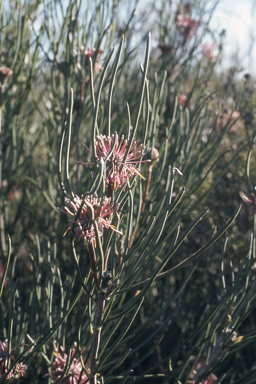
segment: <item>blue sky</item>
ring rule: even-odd
[[[224,52],[226,52],[224,59],[223,65],[230,65],[232,62],[232,53],[237,52],[244,70],[243,73],[248,72],[256,77],[256,0],[221,0],[213,16],[212,23],[213,28],[217,27],[219,30],[226,29],[226,34]]]

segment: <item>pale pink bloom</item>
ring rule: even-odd
[[[199,384],[214,384],[217,380],[217,378],[212,372],[209,377],[205,380],[199,382]],[[195,384],[196,384],[196,381],[194,380],[190,383]]]
[[[8,185],[8,183],[7,179],[3,179],[2,181],[2,185],[5,189]]]
[[[11,202],[20,198],[21,196],[21,191],[18,185],[16,184],[15,184],[10,191],[8,198],[8,201]]]
[[[126,182],[129,177],[140,175],[139,171],[136,167],[136,165],[141,163],[150,161],[151,160],[139,161],[144,156],[144,152],[146,147],[142,144],[139,144],[139,141],[133,140],[131,147],[126,160],[125,159],[126,150],[129,145],[129,141],[124,139],[123,134],[119,142],[118,137],[116,132],[111,137],[107,137],[102,135],[96,136],[96,151],[97,155],[96,159],[99,163],[101,158],[105,160],[111,151],[114,144],[114,149],[112,154],[106,162],[106,173],[105,184],[110,187],[110,189],[115,190],[119,189]],[[81,164],[87,165],[85,162]],[[90,150],[86,147],[88,151]]]
[[[119,231],[111,224],[111,222],[109,218],[112,213],[118,210],[119,205],[114,206],[114,203],[111,202],[111,198],[104,197],[103,200],[93,195],[86,197],[79,215],[76,220],[70,220],[67,231],[72,229],[74,223],[74,230],[71,234],[80,239],[83,238],[90,242],[96,242],[96,237],[94,225],[91,221],[91,211],[86,202],[92,206],[94,213],[94,221],[96,221],[98,226],[100,237],[103,233],[104,228],[108,229],[108,227],[119,234],[123,233]],[[73,201],[65,197],[65,201],[67,205],[63,210],[58,208],[63,212],[72,216],[75,217],[82,203],[83,199],[76,195],[75,196]]]
[[[203,57],[204,57],[209,60],[215,60],[217,57],[216,47],[214,43],[210,44],[202,44],[202,53]]]
[[[13,74],[13,71],[8,67],[0,67],[0,80],[2,81],[4,80],[9,76]]]
[[[88,48],[84,50],[84,55],[87,57],[93,57],[94,53],[95,55],[96,49],[94,48]],[[97,58],[99,58],[104,52],[104,50],[99,49],[97,53]]]
[[[197,31],[200,25],[200,22],[192,19],[190,17],[188,14],[178,14],[177,17],[176,24],[178,29],[180,33],[184,38],[189,39],[197,35]]]
[[[207,378],[199,382],[198,384],[214,384],[217,380],[218,379],[212,372]],[[202,363],[200,360],[196,365],[195,369],[192,372],[192,374],[193,376],[197,374],[198,370],[201,368],[202,364]],[[191,383],[194,384],[196,384],[197,381],[192,379]]]
[[[202,384],[213,384],[217,381],[217,377],[212,373],[211,373],[208,378],[204,380],[201,382],[199,383]]]
[[[81,46],[79,51],[77,47],[74,47],[73,52],[74,56],[80,56],[84,55],[86,59],[86,63],[88,66],[88,59],[93,57],[96,53],[96,52],[95,48],[86,48],[83,46]],[[100,71],[103,67],[103,65],[102,64],[98,62],[100,58],[104,52],[104,50],[99,49],[97,53],[97,56],[94,64],[94,68],[95,72],[96,72]]]
[[[189,108],[191,104],[189,101],[187,104],[187,101],[188,97],[184,94],[176,96],[178,97],[178,104],[184,107],[186,105],[187,108]]]
[[[225,127],[229,120],[229,126],[232,126],[230,130],[230,132],[236,132],[238,128],[236,124],[236,120],[239,118],[240,114],[237,110],[236,110],[232,112],[232,109],[229,108],[228,110],[224,111],[223,115],[218,118],[216,129],[218,133],[220,133],[224,127]]]
[[[100,70],[104,67],[98,61],[103,53],[104,53],[104,50],[99,49],[97,53],[96,62],[95,60],[94,68],[95,72],[101,71]],[[87,59],[90,58],[91,58],[95,55],[96,51],[95,48],[91,48],[91,49],[88,48],[84,50],[84,54]]]
[[[7,368],[8,362],[8,342],[6,339],[4,343],[0,341],[0,380],[8,370]],[[17,379],[24,375],[27,366],[22,363],[17,363],[11,371],[6,378],[8,381],[14,378]],[[9,367],[15,359],[16,358],[12,355],[17,351],[14,349],[12,349],[9,357],[10,360]]]
[[[97,62],[95,62],[94,67],[95,72],[99,72],[103,67],[103,65]]]
[[[89,383],[90,372],[89,368],[82,372],[82,365],[79,357],[75,358],[76,349],[77,345],[75,342],[72,350],[70,362],[67,373],[61,381],[60,384],[74,384],[78,383],[81,374],[80,384]],[[55,359],[52,364],[51,373],[51,378],[55,381],[59,379],[65,370],[67,361],[67,355],[64,351],[63,347],[60,345],[60,352],[55,352]],[[82,359],[85,361],[85,358]]]

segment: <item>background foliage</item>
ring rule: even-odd
[[[108,302],[102,330],[98,368],[99,382],[202,383],[255,383],[255,229],[254,194],[255,80],[248,75],[239,81],[239,68],[233,67],[221,73],[215,69],[223,49],[224,33],[219,34],[209,29],[209,22],[216,4],[194,0],[189,3],[166,1],[144,4],[121,1],[72,2],[37,0],[27,1],[1,2],[0,23],[0,115],[1,140],[0,147],[0,189],[1,281],[0,341],[9,340],[9,347],[16,348],[15,358],[27,364],[26,374],[18,382],[50,383],[53,362],[60,345],[67,352],[77,342],[76,354],[83,356],[86,370],[91,365],[92,323],[98,307],[82,288],[81,277],[85,278],[90,293],[94,299],[98,293],[89,272],[91,268],[88,247],[75,239],[76,261],[69,236],[62,237],[70,219],[56,208],[65,206],[60,180],[71,198],[70,184],[75,194],[80,195],[91,189],[93,166],[78,163],[90,163],[94,159],[82,144],[92,149],[93,128],[103,134],[132,135],[137,121],[136,139],[147,145],[147,155],[153,162],[142,164],[140,172],[145,179],[139,177],[113,198],[122,202],[120,227],[124,237],[106,235],[104,250],[111,252],[111,273],[120,279],[120,286]],[[238,193],[246,190],[250,192],[251,206],[243,206],[237,216],[241,199]]]

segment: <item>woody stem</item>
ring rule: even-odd
[[[97,287],[98,290],[99,288],[99,282],[97,270],[96,265],[96,258],[95,251],[94,247],[93,242],[90,242],[88,247],[91,261],[91,265],[94,278],[95,283]]]
[[[98,355],[100,340],[101,333],[101,329],[100,325],[103,319],[104,313],[105,303],[104,294],[100,292],[98,293],[97,302],[97,309],[95,317],[94,328],[92,347],[91,356],[91,371],[90,384],[97,384],[97,371]]]

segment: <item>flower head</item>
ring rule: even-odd
[[[98,228],[101,236],[104,228],[108,229],[109,228],[120,234],[123,234],[115,228],[111,223],[109,218],[112,213],[116,211],[119,207],[119,205],[114,206],[114,203],[111,202],[111,198],[104,197],[102,201],[102,199],[92,195],[85,198],[83,204],[83,199],[76,195],[75,196],[73,201],[65,197],[65,201],[67,205],[63,210],[58,208],[63,212],[72,216],[75,217],[82,206],[81,210],[76,220],[70,220],[67,231],[72,229],[74,224],[74,230],[72,233],[75,237],[87,239],[88,242],[94,242],[96,238],[94,225],[92,221],[92,217],[91,210],[93,210],[94,218],[94,222],[97,222]]]
[[[119,189],[125,182],[126,184],[128,178],[134,176],[139,175],[139,170],[134,166],[141,163],[150,161],[151,160],[139,161],[144,156],[144,152],[146,147],[142,144],[139,144],[139,141],[133,140],[130,150],[125,161],[125,157],[127,148],[129,145],[129,141],[124,139],[123,134],[119,142],[117,132],[111,137],[107,137],[102,135],[96,136],[96,159],[99,163],[101,158],[106,160],[106,174],[105,183],[110,189],[115,190]],[[113,154],[107,159],[108,155],[109,155],[114,144]]]
[[[178,14],[177,17],[176,24],[179,31],[182,36],[186,39],[191,39],[192,37],[197,35],[197,31],[200,25],[200,22],[192,19],[190,17],[188,14]]]
[[[70,364],[68,370],[66,374],[60,384],[75,384],[79,382],[82,384],[89,383],[90,369],[82,372],[82,366],[81,362],[79,358],[74,358],[76,351],[77,346],[75,342],[71,354]],[[51,378],[55,381],[59,379],[65,370],[67,361],[67,355],[64,351],[63,347],[60,347],[60,352],[55,352],[55,359],[53,362],[51,370]],[[81,374],[81,380],[79,381],[80,376]]]
[[[191,106],[191,102],[189,102],[191,101],[187,102],[188,98],[185,94],[180,94],[182,95],[177,95],[178,99],[178,104],[183,107],[187,106],[185,107],[189,108]]]
[[[228,108],[226,111],[225,109],[223,115],[219,117],[217,123],[216,127],[217,133],[221,133],[222,130],[228,123],[230,127],[231,127],[230,132],[236,132],[238,128],[237,121],[240,115],[240,113],[236,110],[232,111],[232,109]]]
[[[213,60],[214,61],[216,60],[218,55],[215,44],[213,43],[211,44],[202,44],[202,53],[203,57],[209,60]]]
[[[199,382],[199,384],[214,384],[217,380],[218,379],[213,373],[209,373],[211,374],[205,379]],[[191,381],[192,384],[194,384],[198,383],[198,380],[196,380],[195,381],[194,376],[197,375],[199,370],[202,366],[202,361],[199,361],[196,365],[194,370],[193,370],[191,374],[193,379]]]
[[[12,75],[13,73],[11,69],[7,67],[0,67],[0,79],[1,81],[5,80],[8,76]]]
[[[0,378],[1,378],[7,373],[8,369],[7,370],[8,362],[8,341],[6,340],[3,342],[0,341]],[[17,363],[12,370],[11,370],[6,378],[6,380],[10,380],[13,378],[17,379],[24,375],[26,367],[27,366],[22,363]],[[12,349],[9,357],[10,359],[10,365],[15,359],[15,358],[12,353],[15,353],[15,349]]]
[[[95,72],[96,72],[100,71],[103,67],[102,64],[99,63],[99,60],[102,55],[104,52],[104,50],[99,49],[97,52],[96,60],[94,64],[94,68]],[[89,49],[91,48],[88,48],[84,50],[84,54],[86,59],[92,58],[96,53],[96,52],[95,48]]]
[[[199,384],[213,384],[217,381],[217,377],[212,373],[211,373],[208,378],[200,382]],[[193,380],[192,383],[193,384],[194,384],[197,382]]]

